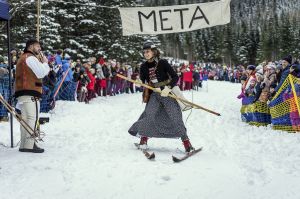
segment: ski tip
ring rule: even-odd
[[[202,147],[199,148],[194,150],[190,152],[186,153],[186,155],[180,158],[173,156],[172,155],[172,159],[174,163],[178,163],[185,160],[190,157],[199,152],[204,148]]]
[[[201,147],[196,150],[198,151],[202,151],[203,149],[203,147]]]
[[[200,147],[188,153],[188,154],[192,154],[191,155],[198,152],[202,151],[203,147]]]
[[[172,159],[174,163],[176,163],[180,162],[180,159],[176,158],[178,157],[172,156]]]

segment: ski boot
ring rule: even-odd
[[[185,152],[188,153],[196,149],[191,145],[191,144],[189,139],[185,139],[187,140],[183,140],[183,144],[185,149]]]
[[[140,138],[139,149],[144,149],[145,151],[148,147],[147,144],[148,138],[149,137],[143,136]]]

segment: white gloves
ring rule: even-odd
[[[161,96],[163,97],[167,97],[170,92],[173,91],[167,86],[165,86],[163,90],[161,92]]]

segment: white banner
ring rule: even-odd
[[[222,0],[218,1],[206,3],[183,5],[168,6],[158,7],[145,7],[123,8],[119,8],[120,13],[122,22],[123,32],[124,36],[136,34],[160,34],[180,32],[184,32],[220,25],[226,24],[230,22],[230,0]]]

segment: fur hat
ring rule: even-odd
[[[35,39],[31,38],[33,39],[29,39],[26,43],[26,45],[24,51],[28,51],[28,48],[32,45],[38,43],[39,45],[39,41]]]

